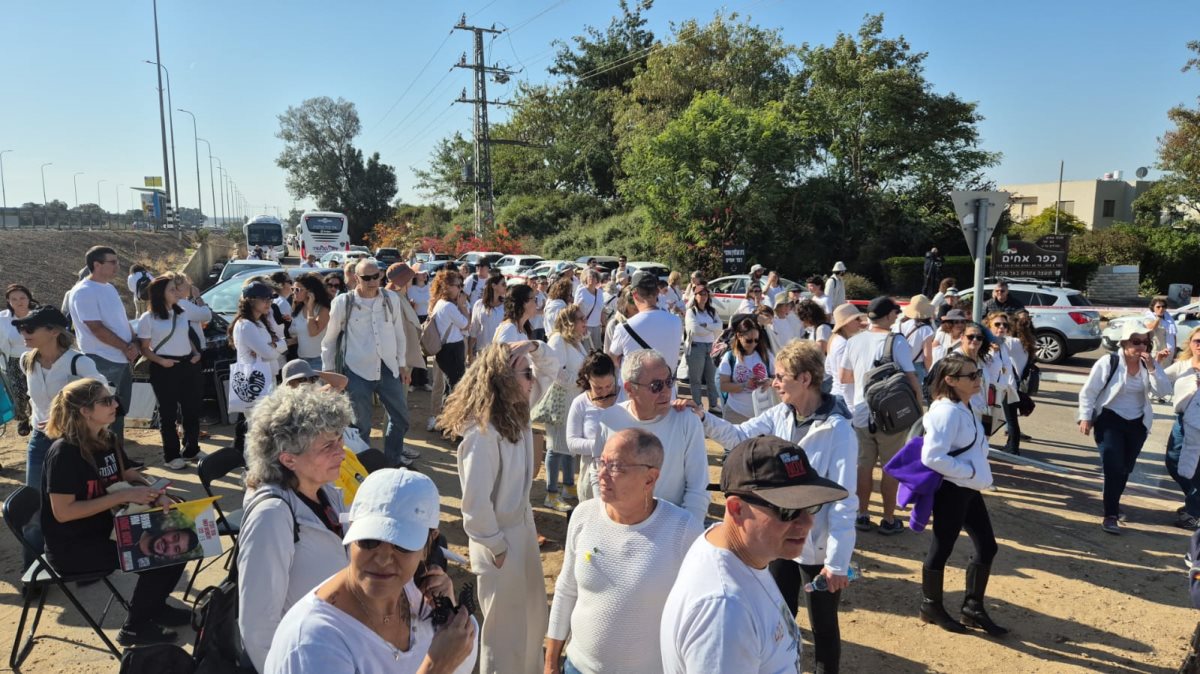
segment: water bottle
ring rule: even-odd
[[[828,590],[828,579],[823,575],[817,575],[812,582],[804,584],[803,588],[806,593],[810,593],[815,591],[822,592]],[[861,577],[861,573],[855,566],[851,565],[848,570],[847,575],[848,580],[852,582]]]

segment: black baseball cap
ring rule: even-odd
[[[651,291],[657,293],[659,288],[659,279],[654,273],[647,271],[637,271],[632,278],[632,287],[645,291]]]
[[[813,469],[804,450],[799,446],[774,436],[759,436],[745,440],[733,448],[723,466],[719,485],[709,485],[708,490],[727,494],[750,493],[780,508],[791,509],[802,509],[844,499],[849,495],[848,491],[833,481],[822,477]]]
[[[868,303],[867,317],[874,320],[886,317],[892,313],[900,310],[900,306],[891,297],[885,296],[881,296],[873,299]]]
[[[11,321],[14,328],[27,327],[31,329],[42,327],[53,327],[68,328],[68,322],[65,316],[58,308],[47,305],[41,305],[33,308],[24,318],[15,318]]]
[[[241,293],[243,298],[252,299],[269,299],[273,298],[276,291],[267,284],[260,281],[254,281],[244,286]]]

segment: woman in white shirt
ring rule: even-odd
[[[206,339],[204,333],[204,327],[212,318],[212,311],[204,302],[199,292],[185,274],[172,272],[163,275],[172,277],[175,286],[178,306],[183,309],[183,316],[189,320],[189,338],[196,346],[199,351],[203,352],[206,345]],[[206,437],[202,431],[201,437]]]
[[[844,359],[849,339],[863,330],[867,321],[866,317],[855,305],[847,303],[836,308],[833,313],[833,334],[829,342],[825,361],[826,381],[830,381],[829,392],[834,395],[841,396],[849,409],[853,410],[855,402],[853,398],[854,385],[842,383],[839,368]]]
[[[424,325],[428,317],[430,306],[431,293],[428,283],[428,274],[418,271],[408,287],[408,297],[413,307],[420,325]],[[427,391],[432,391],[431,381],[428,368],[423,367],[412,368],[412,376],[411,383],[413,387],[421,387]]]
[[[586,341],[589,334],[587,320],[580,305],[568,304],[558,315],[547,345],[547,351],[554,355],[557,366],[556,381],[566,389],[567,404],[583,392],[578,383],[580,370],[587,356]],[[543,505],[563,513],[573,508],[563,497],[577,500],[575,460],[568,445],[566,431],[567,421],[565,417],[560,423],[549,422],[545,424],[547,443],[545,462],[546,470],[546,496]],[[563,494],[559,493],[560,480]]]
[[[537,312],[531,320],[535,338],[541,341],[546,341],[547,337],[544,312],[548,299],[546,292],[548,288],[548,281],[545,276],[538,276],[533,285],[535,292],[534,296]]]
[[[260,360],[267,364],[274,380],[280,367],[280,357],[286,350],[286,342],[270,328],[270,316],[274,291],[270,286],[262,282],[252,281],[243,287],[236,315],[228,331],[230,345],[236,350],[236,359],[239,364],[251,365]],[[235,427],[234,446],[243,452],[247,428],[245,415],[239,412]]]
[[[741,423],[755,415],[754,395],[757,390],[769,387],[773,371],[773,362],[757,322],[752,318],[745,318],[737,323],[730,347],[722,358],[718,370],[721,391],[727,395],[724,407],[724,418],[732,423]]]
[[[1121,533],[1119,523],[1121,514],[1119,502],[1151,427],[1154,415],[1150,397],[1167,395],[1171,385],[1162,369],[1149,352],[1151,338],[1144,327],[1130,323],[1112,331],[1111,338],[1120,345],[1117,352],[1095,362],[1079,395],[1078,421],[1080,432],[1088,436],[1094,428],[1104,476],[1102,497],[1104,512],[1101,528],[1107,533],[1117,535]]]
[[[1190,530],[1200,529],[1200,492],[1197,488],[1197,467],[1200,462],[1200,396],[1196,395],[1200,386],[1200,333],[1193,332],[1189,338],[1187,348],[1175,363],[1166,368],[1165,374],[1173,384],[1173,401],[1176,418],[1166,449],[1165,464],[1168,472],[1177,483],[1185,497],[1184,506],[1178,510],[1177,527]]]
[[[723,331],[723,324],[712,305],[710,292],[705,282],[699,282],[693,286],[691,303],[685,314],[685,329],[686,337],[685,350],[688,367],[689,388],[692,400],[698,407],[702,406],[702,383],[707,389],[710,411],[720,416],[722,408],[716,374],[716,366],[711,357],[712,346],[720,337]]]
[[[329,321],[332,302],[329,291],[317,273],[306,273],[296,279],[292,300],[293,315],[292,322],[292,332],[297,341],[297,357],[304,360],[316,370],[322,369],[321,346]]]
[[[996,392],[995,399],[996,405],[1003,408],[1008,438],[1005,451],[1020,456],[1020,430],[1018,406],[1019,401],[1018,386],[1023,366],[1029,361],[1021,340],[1011,336],[1012,332],[1013,317],[1003,312],[993,312],[987,316],[986,320],[996,339],[992,346],[992,358],[989,370]],[[1017,353],[1022,357],[1018,365]]]
[[[762,287],[752,282],[743,299],[738,305],[733,315],[748,314],[753,314],[758,307],[762,304],[763,292]]]
[[[950,352],[960,342],[962,333],[969,319],[963,311],[956,309],[952,309],[943,316],[935,333],[931,352],[932,358],[928,364],[929,370],[942,358]]]
[[[943,476],[942,482],[934,495],[932,510],[933,539],[922,569],[923,599],[919,614],[923,622],[936,624],[949,632],[965,632],[964,626],[982,629],[992,636],[1003,636],[1008,630],[994,623],[985,610],[984,600],[992,562],[998,550],[990,518],[981,491],[991,486],[992,476],[988,459],[987,437],[981,424],[966,402],[979,393],[982,383],[982,372],[974,361],[965,356],[952,354],[941,361],[935,370],[931,390],[934,400],[924,418],[925,433],[921,455],[922,464]],[[961,621],[954,621],[947,613],[943,604],[944,569],[959,535],[965,528],[976,550],[966,570],[966,590],[961,612]]]
[[[894,324],[894,331],[903,336],[908,343],[914,358],[914,368],[919,382],[925,382],[932,359],[932,353],[935,333],[932,325],[933,309],[931,303],[924,295],[919,294],[912,297],[902,312],[903,318]]]
[[[30,418],[30,402],[26,387],[25,376],[19,365],[19,360],[28,350],[21,335],[13,325],[13,320],[25,318],[37,304],[28,288],[19,284],[10,284],[5,291],[5,309],[0,312],[0,356],[4,356],[4,371],[13,406],[14,418],[17,422],[18,436],[28,436],[32,429]]]
[[[502,306],[504,318],[496,329],[492,338],[492,342],[511,343],[535,339],[532,327],[532,318],[537,312],[533,289],[529,285],[519,284],[509,289]]]
[[[442,269],[435,277],[430,289],[430,294],[434,303],[429,318],[438,334],[441,347],[434,358],[445,382],[443,390],[435,391],[431,401],[431,415],[426,429],[432,432],[445,395],[454,389],[463,376],[466,368],[466,346],[465,337],[469,323],[466,295],[462,291],[462,275],[451,269]]]
[[[507,295],[507,287],[502,276],[493,276],[486,279],[481,298],[475,302],[471,309],[471,322],[468,337],[468,361],[491,344],[497,330],[504,318],[504,302]]]
[[[544,326],[549,330],[553,329],[558,312],[572,302],[573,296],[571,278],[562,278],[550,285],[547,301],[544,306],[543,313]]]
[[[682,281],[682,274],[677,271],[672,271],[669,275],[667,281],[668,286],[666,290],[666,304],[665,309],[678,316],[683,316],[686,308],[683,297],[683,293],[680,289]]]
[[[602,448],[600,444],[600,413],[623,399],[623,392],[617,384],[615,362],[603,351],[593,351],[588,355],[580,369],[576,384],[582,391],[570,404],[567,419],[567,445],[572,454],[579,457],[579,468],[576,480],[579,500],[581,502],[594,497],[592,471],[594,459],[599,458]]]
[[[804,339],[817,342],[822,352],[826,352],[828,348],[828,342],[832,335],[833,328],[829,321],[828,315],[821,305],[810,299],[802,300],[796,310],[796,314],[805,329]]]
[[[161,438],[165,465],[174,470],[183,469],[189,461],[196,462],[200,458],[199,435],[199,421],[202,403],[203,384],[199,365],[200,353],[189,338],[190,324],[178,302],[176,286],[172,277],[164,275],[153,279],[148,287],[148,310],[139,317],[137,331],[142,357],[149,361],[149,379],[158,403]],[[183,429],[182,451],[176,423],[177,415]]]

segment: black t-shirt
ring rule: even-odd
[[[318,501],[313,501],[298,491],[295,492],[299,499],[315,513],[320,521],[331,531],[341,537],[343,533],[339,515],[330,503],[324,489],[317,489]]]
[[[50,502],[50,494],[73,494],[78,501],[89,500],[105,496],[108,486],[121,480],[116,443],[94,457],[96,468],[92,467],[84,458],[79,447],[60,438],[52,444],[47,454],[42,483],[41,523],[47,550],[53,554],[68,550],[72,543],[92,543],[109,538],[114,526],[112,513],[107,510],[88,517],[61,523],[54,517]]]

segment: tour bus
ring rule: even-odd
[[[277,217],[268,215],[259,215],[249,220],[243,227],[247,248],[247,254],[251,253],[256,246],[261,246],[265,252],[269,247],[272,259],[279,260],[287,255],[287,251],[284,239],[285,224]]]
[[[314,254],[318,259],[330,251],[350,251],[350,240],[347,217],[341,213],[316,211],[306,211],[301,216],[297,229],[301,261]]]

